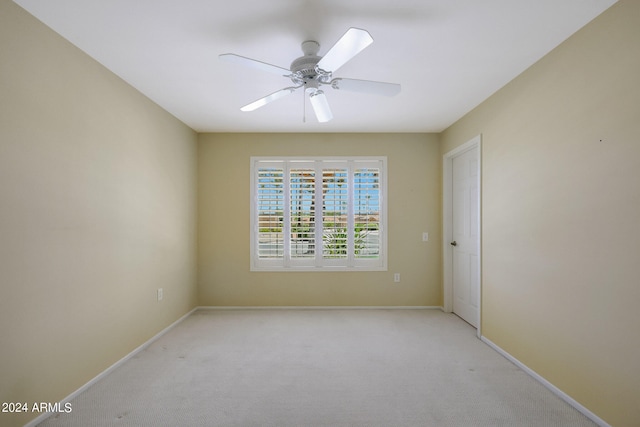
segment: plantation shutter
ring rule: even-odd
[[[354,223],[355,247],[354,254],[356,258],[369,259],[379,257],[381,244],[380,235],[380,168],[356,168],[354,174]]]
[[[290,181],[290,215],[289,219],[290,225],[290,250],[292,259],[305,258],[315,258],[315,188],[315,179],[316,173],[313,168],[300,168],[294,167],[289,171]]]
[[[284,236],[283,232],[284,216],[284,171],[282,167],[277,167],[269,165],[257,168],[257,255],[259,259],[267,260],[272,259],[284,259]]]
[[[384,199],[386,162],[384,158],[285,158],[281,159],[263,158],[252,158],[252,199],[251,270],[313,270],[317,271],[346,270],[386,270],[386,226]]]

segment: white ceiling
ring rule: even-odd
[[[196,131],[205,132],[440,132],[464,115],[614,3],[614,0],[223,0],[13,0],[18,4]],[[299,92],[252,112],[240,112],[239,107],[277,90],[291,85],[291,81],[283,77],[219,60],[217,55],[230,52],[287,68],[292,60],[302,55],[300,43],[311,38],[321,44],[319,55],[324,54],[349,27],[365,28],[374,37],[374,43],[340,69],[334,76],[401,83],[403,92],[392,98],[330,90],[325,91],[335,118],[327,123],[318,123],[307,100],[306,110],[307,120],[303,123],[303,94]]]

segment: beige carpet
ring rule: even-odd
[[[474,329],[454,315],[434,310],[202,310],[194,313],[143,351],[74,399],[72,413],[52,415],[41,426],[378,426],[591,426],[596,425],[475,337]]]

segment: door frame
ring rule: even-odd
[[[482,302],[482,185],[482,135],[478,135],[467,142],[443,155],[443,264],[443,311],[449,313],[453,312],[453,276],[452,272],[453,264],[453,250],[450,244],[453,237],[453,178],[452,174],[453,168],[453,159],[458,156],[474,148],[478,147],[478,195],[479,205],[478,214],[479,232],[478,237],[479,241],[478,262],[479,280],[478,299],[479,303],[477,336],[481,338]]]

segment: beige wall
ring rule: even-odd
[[[196,306],[195,268],[196,134],[8,0],[0,0],[0,402],[57,402]],[[15,416],[0,414],[0,425],[21,425],[37,415]],[[164,287],[164,300],[157,303],[155,291]]]
[[[481,133],[483,137],[483,254],[482,331],[485,336],[613,426],[640,426],[640,309],[640,67],[640,2],[622,0],[442,134],[443,153]]]
[[[199,227],[199,301],[201,305],[258,306],[437,306],[442,305],[440,263],[440,207],[439,198],[441,183],[439,144],[437,135],[421,134],[200,134],[199,139]],[[359,155],[388,156],[388,223],[389,235],[387,272],[250,272],[250,211],[250,156],[284,156]],[[421,239],[423,230],[430,233],[430,241],[425,243]],[[401,283],[393,283],[393,273],[401,273]]]

